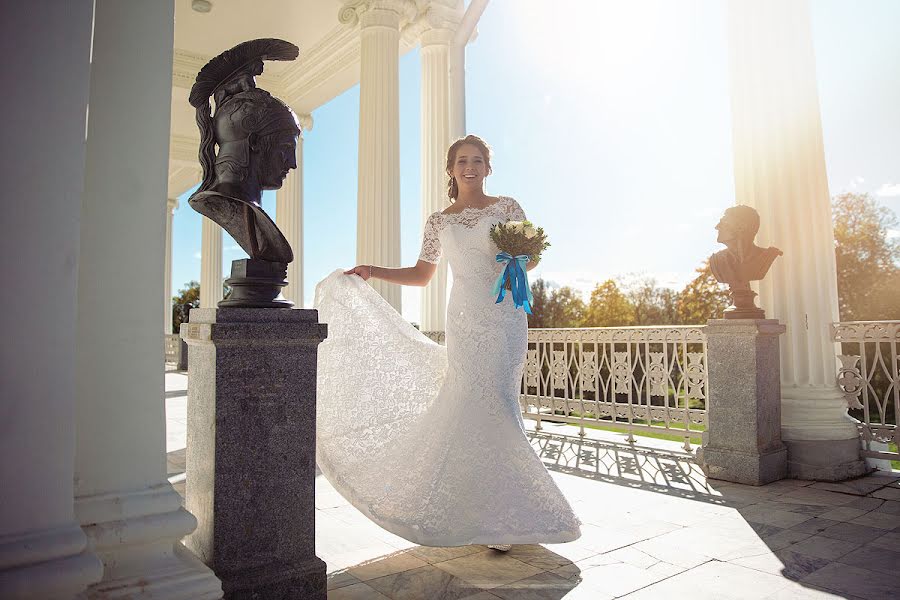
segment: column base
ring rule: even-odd
[[[860,439],[856,423],[848,414],[846,400],[837,386],[801,387],[782,387],[782,439],[788,450],[788,477],[807,480],[839,481],[861,476],[870,470],[860,454]]]
[[[783,447],[768,452],[756,453],[748,453],[730,449],[705,447],[697,450],[697,461],[707,478],[757,486],[765,485],[778,480],[783,479],[787,476],[787,448]]]
[[[859,458],[859,441],[855,439],[848,440],[784,440],[785,444],[788,448],[788,474],[791,478],[822,481],[839,481],[859,477],[869,472],[870,468],[865,461]]]
[[[302,598],[306,600],[325,600],[327,584],[326,565],[320,558],[314,556],[304,561],[293,565],[279,564],[268,565],[262,568],[221,574],[225,600],[257,600],[261,598]]]
[[[87,538],[79,526],[73,523],[68,527],[1,537],[0,542],[0,598],[12,600],[28,600],[36,598],[52,600],[70,599],[81,593],[91,584],[101,579],[103,572],[103,564],[97,556],[87,550]]]
[[[133,598],[178,600],[183,599],[217,600],[222,597],[221,585],[211,570],[184,548],[179,540],[196,528],[197,520],[181,507],[181,498],[168,482],[142,490],[89,496],[76,498],[75,506],[76,514],[95,551],[102,560],[105,568],[102,581],[90,587],[88,593],[91,599]]]

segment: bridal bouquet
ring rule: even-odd
[[[525,267],[529,260],[537,261],[544,249],[550,246],[543,229],[527,221],[508,221],[504,223],[498,223],[491,228],[490,237],[500,251],[496,256],[497,262],[505,263],[506,267],[495,283],[493,292],[498,295],[496,302],[502,302],[507,289],[511,291],[515,307],[522,307],[526,313],[531,314],[532,295],[528,281]]]

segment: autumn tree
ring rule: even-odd
[[[655,278],[643,278],[630,285],[626,295],[633,308],[634,316],[633,325],[663,325],[676,324],[677,319],[676,308],[677,293],[672,289],[664,287],[658,287]]]
[[[629,299],[611,278],[595,287],[591,294],[582,323],[585,327],[609,327],[634,325],[635,321],[635,313],[634,308]]]
[[[888,208],[880,206],[867,194],[844,193],[835,197],[833,203],[833,214],[838,293],[841,320],[900,320],[900,240],[889,237],[889,232],[898,228],[897,216]]]
[[[578,327],[584,318],[585,306],[583,301],[573,289],[567,286],[551,291],[542,279],[538,279],[531,287],[534,300],[532,307],[532,314],[529,318],[529,328],[563,328]]]
[[[680,324],[705,324],[707,320],[714,318],[722,318],[723,312],[730,304],[730,295],[725,285],[718,283],[711,271],[708,261],[704,261],[702,265],[695,270],[696,275],[677,296],[676,305],[676,321]]]
[[[200,307],[200,286],[199,282],[193,280],[185,284],[183,289],[178,290],[177,295],[172,297],[172,317],[173,333],[178,333],[182,319],[181,306],[186,304],[194,308]]]

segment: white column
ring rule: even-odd
[[[102,581],[89,588],[90,598],[220,598],[221,585],[214,575],[181,545],[179,540],[196,527],[196,519],[181,507],[181,498],[167,480],[163,374],[158,361],[162,342],[158,324],[158,283],[164,272],[164,223],[159,217],[166,192],[171,98],[174,4],[139,0],[96,0],[88,129],[78,279],[77,364],[77,424],[75,486],[75,512],[105,568]]]
[[[164,335],[172,334],[172,233],[174,212],[178,206],[178,202],[177,198],[167,198],[166,221],[165,258],[164,289]]]
[[[400,267],[399,76],[399,43],[401,22],[415,16],[416,7],[412,0],[355,0],[340,12],[341,22],[360,25],[361,46],[360,73],[360,103],[358,176],[357,263],[391,267]],[[375,289],[399,312],[401,308],[400,286],[379,280],[371,280]]]
[[[3,188],[0,194],[6,212],[0,222],[0,255],[4,256],[3,275],[11,292],[0,296],[5,342],[0,349],[0,403],[2,407],[0,447],[0,599],[73,598],[102,576],[102,563],[87,547],[87,540],[73,514],[73,491],[75,436],[75,318],[80,200],[83,182],[85,117],[89,90],[92,0],[75,0],[71,2],[5,3],[0,21],[0,37],[8,53],[1,65],[2,80],[10,83],[4,92],[5,142],[16,149],[4,153],[0,166]]]
[[[836,385],[836,346],[831,340],[829,325],[838,319],[835,259],[830,197],[827,183],[809,14],[806,0],[730,0],[729,7],[730,72],[736,201],[756,208],[761,215],[760,246],[774,245],[785,251],[759,286],[759,302],[769,315],[787,324],[787,333],[781,339],[782,436],[789,449],[789,470],[795,477],[837,479],[859,474],[864,467],[858,456],[858,432],[847,414],[846,402]]]
[[[223,233],[221,227],[211,220],[204,216],[202,220],[201,233],[201,265],[200,288],[200,308],[215,308],[217,304],[223,297],[222,256],[222,245]]]
[[[450,82],[448,70],[448,48],[453,35],[452,28],[427,28],[421,35],[421,182],[422,211],[421,232],[429,215],[446,207],[448,200],[447,193],[446,152],[450,142]],[[442,258],[433,279],[422,291],[421,318],[421,330],[426,331],[443,331],[445,327],[447,292],[447,260]]]
[[[303,132],[298,139],[296,160],[297,168],[290,172],[283,185],[276,193],[276,223],[293,249],[294,259],[288,266],[287,276],[288,284],[283,291],[283,295],[298,308],[303,308],[303,138]],[[302,132],[312,131],[313,122],[310,114],[299,115]]]

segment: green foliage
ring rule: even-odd
[[[896,215],[886,207],[881,207],[867,194],[844,193],[835,197],[833,203],[833,213],[838,294],[841,320],[900,320],[900,245],[900,240],[889,238],[888,231],[899,229]]]
[[[498,223],[491,228],[490,237],[495,244],[502,252],[506,252],[513,256],[526,255],[533,261],[539,260],[540,254],[550,245],[542,227],[535,228],[531,222],[527,221],[509,221],[505,223]],[[530,238],[526,236],[526,232],[532,232],[535,234]]]
[[[630,326],[635,324],[635,311],[634,306],[626,295],[622,292],[614,281],[610,279],[596,286],[591,294],[589,303],[583,321],[579,324],[571,324],[567,327],[585,326],[592,327]]]
[[[193,280],[185,284],[185,288],[178,290],[177,295],[172,297],[172,314],[173,316],[172,321],[173,329],[172,333],[178,333],[182,319],[181,305],[187,304],[194,308],[199,307],[200,301],[200,286],[199,282]]]
[[[528,319],[530,328],[553,328],[572,327],[571,323],[580,323],[584,317],[585,307],[584,303],[575,291],[569,287],[564,287],[557,290],[549,290],[542,279],[538,279],[531,287],[534,300],[532,307],[532,314]]]
[[[705,324],[710,318],[721,318],[725,309],[730,305],[730,296],[725,285],[718,283],[711,271],[708,261],[704,261],[702,265],[695,270],[696,275],[677,296],[675,306],[677,324]]]

